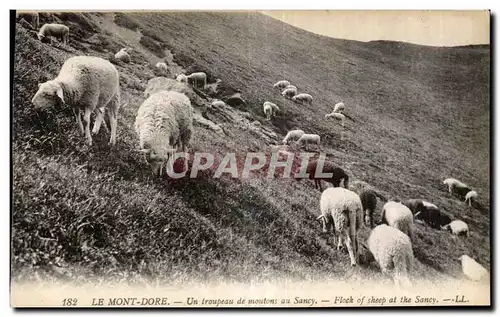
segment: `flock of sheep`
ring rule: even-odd
[[[314,176],[318,161],[311,161],[306,168],[316,187],[322,192],[320,200],[320,215],[316,218],[321,222],[323,233],[333,232],[334,239],[338,239],[337,248],[347,247],[351,265],[359,263],[359,243],[357,234],[362,225],[371,229],[367,243],[367,247],[384,273],[390,274],[393,269],[395,283],[405,285],[411,284],[408,276],[415,264],[412,245],[415,241],[414,230],[415,222],[424,222],[436,229],[447,230],[456,235],[469,235],[468,225],[461,220],[455,219],[432,203],[417,199],[402,200],[396,199],[388,200],[368,184],[361,181],[349,183],[348,173],[331,161],[324,161],[323,173],[332,173],[330,180]],[[97,134],[106,113],[111,127],[110,146],[116,143],[117,116],[120,106],[120,90],[118,70],[111,62],[100,57],[86,56],[75,56],[67,59],[54,79],[41,84],[31,103],[38,109],[46,109],[62,103],[72,107],[79,131],[85,138],[86,144],[91,145],[90,117],[93,112],[97,115],[91,134]],[[179,148],[184,152],[189,145],[193,134],[193,110],[189,98],[181,92],[161,90],[145,95],[145,100],[138,109],[135,122],[135,131],[139,140],[139,151],[146,155],[146,159],[154,173],[161,173],[164,165]],[[284,79],[274,84],[275,88],[283,89],[281,95],[296,102],[312,105],[313,97],[305,93],[298,94],[297,88]],[[461,258],[463,273],[471,279],[479,280],[488,277],[488,271],[466,254]],[[320,136],[316,134],[307,134],[302,130],[297,129],[288,132],[282,142],[285,146],[295,140],[298,145],[315,144],[320,147]],[[450,194],[457,193],[465,196],[465,202],[471,205],[471,201],[477,198],[477,193],[460,181],[449,178],[442,183],[448,185]],[[189,75],[175,74],[176,81],[197,87],[207,87],[207,75],[201,71]],[[49,36],[58,36],[66,42],[70,29],[46,23],[37,34],[39,39]],[[332,117],[344,121],[345,104],[340,101],[326,117]],[[275,103],[267,101],[262,106],[268,121],[280,109]],[[378,198],[385,202],[380,215],[381,223],[375,226],[373,218]],[[126,48],[116,53],[115,58],[125,61],[131,61]],[[26,18],[38,27],[37,15],[29,14]],[[329,182],[334,186],[322,191],[321,180]],[[160,61],[155,67],[166,71],[167,65]],[[214,100],[212,105],[222,101]]]

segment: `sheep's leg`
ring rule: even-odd
[[[113,108],[115,107],[110,107],[108,113],[109,123],[110,121],[111,134],[109,142],[109,144],[113,146],[114,145],[116,144],[117,121],[117,109]]]
[[[88,107],[86,108],[85,109],[84,115],[85,127],[85,132],[86,142],[88,146],[92,145],[92,140],[90,132],[90,117],[92,110]]]
[[[353,242],[347,228],[344,228],[343,235],[345,235],[345,244],[347,248],[349,255],[351,263],[351,266],[356,266],[356,259],[354,253],[355,252]]]
[[[75,116],[76,122],[77,122],[80,133],[80,135],[84,136],[84,128],[82,123],[80,114],[80,110],[78,109],[73,108],[73,112]]]
[[[100,128],[101,125],[104,119],[104,109],[100,110],[102,109],[97,108],[96,111],[97,109],[96,119],[92,130],[92,134],[96,134],[99,132]]]
[[[343,238],[342,234],[339,234],[337,238],[338,239],[337,242],[337,249],[338,251],[342,251],[343,247]]]

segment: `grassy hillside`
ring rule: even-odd
[[[249,128],[213,115],[212,120],[224,127],[225,137],[197,123],[190,151],[202,151],[222,155],[227,152],[270,151],[270,145],[277,144],[290,128],[297,127],[322,136],[324,153],[348,171],[352,179],[366,181],[391,197],[426,199],[470,224],[471,238],[460,238],[420,225],[416,226],[415,257],[427,267],[421,274],[434,280],[440,277],[462,277],[459,262],[455,260],[461,254],[468,254],[490,269],[490,150],[489,47],[434,48],[403,43],[378,41],[366,43],[328,38],[310,33],[257,13],[97,13],[44,14],[40,22],[55,21],[71,26],[70,46],[50,45],[38,41],[28,30],[16,24],[13,87],[13,153],[12,268],[15,279],[31,279],[43,276],[86,280],[101,277],[132,282],[147,279],[171,280],[206,279],[243,281],[281,276],[310,280],[320,279],[377,278],[381,276],[375,264],[350,268],[347,254],[339,252],[322,234],[315,218],[319,212],[319,193],[311,182],[286,179],[268,180],[257,174],[252,179],[210,178],[211,171],[196,179],[171,180],[151,176],[143,158],[135,151],[138,143],[133,127],[136,111],[144,99],[142,94],[148,80],[158,75],[153,65],[165,58],[173,70],[206,71],[211,82],[222,78],[221,99],[238,90],[248,102],[247,108],[234,113],[261,123],[262,128],[278,134],[270,143]],[[122,97],[125,106],[119,111],[117,147],[110,149],[107,144],[108,135],[101,131],[91,148],[85,146],[69,109],[54,109],[49,113],[34,112],[30,102],[40,82],[54,78],[66,58],[79,54],[99,56],[113,60],[112,55],[123,46],[133,47],[132,65],[115,62],[120,73]],[[479,193],[479,203],[472,208],[448,194],[442,179],[455,177],[469,184]],[[314,96],[314,106],[302,106],[284,98],[271,86],[280,79],[288,79],[301,90]],[[347,106],[348,119],[344,130],[339,124],[324,118],[341,99]],[[277,118],[265,122],[261,108],[265,100],[276,102],[282,110]]]

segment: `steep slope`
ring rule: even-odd
[[[418,225],[414,250],[418,259],[429,267],[428,277],[435,280],[437,273],[461,278],[459,262],[452,260],[465,252],[489,268],[490,263],[489,168],[489,47],[436,48],[393,42],[358,42],[326,38],[298,29],[257,13],[154,13],[140,12],[115,15],[90,13],[45,18],[62,20],[81,32],[71,35],[71,48],[48,46],[33,39],[27,31],[16,25],[13,119],[13,267],[19,278],[30,278],[32,270],[53,274],[50,263],[60,263],[81,279],[102,275],[119,279],[226,279],[233,280],[264,279],[284,275],[299,279],[346,278],[376,278],[381,276],[374,266],[349,268],[347,255],[339,252],[321,236],[315,218],[319,211],[319,193],[309,182],[284,179],[270,180],[258,177],[248,180],[204,177],[171,181],[152,177],[141,157],[134,151],[137,144],[132,124],[147,80],[155,76],[152,63],[172,52],[174,62],[186,70],[205,70],[210,79],[221,78],[227,92],[240,91],[248,103],[249,118],[282,135],[295,126],[322,135],[327,156],[342,166],[356,179],[367,181],[392,197],[425,198],[469,223],[472,238],[462,239]],[[52,78],[67,57],[76,53],[108,57],[122,46],[136,47],[131,66],[118,63],[125,106],[121,111],[117,149],[107,148],[105,135],[98,135],[94,147],[87,149],[77,135],[72,116],[63,109],[47,114],[34,113],[29,102],[39,82]],[[249,128],[225,122],[226,138],[197,124],[192,150],[223,154],[227,152],[269,151],[269,145]],[[461,178],[480,193],[479,206],[470,208],[448,194],[442,182],[445,177]],[[272,86],[279,79],[287,79],[315,97],[313,106],[302,106],[283,98]],[[344,130],[336,122],[325,120],[324,115],[340,100],[345,101],[350,118]],[[266,100],[275,101],[283,111],[270,122],[264,120],[261,104]]]

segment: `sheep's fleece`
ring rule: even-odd
[[[137,114],[135,124],[135,130],[139,137],[139,141],[140,149],[147,154],[146,158],[152,169],[153,173],[161,172],[162,166],[175,151],[179,147],[184,151],[189,144],[193,131],[193,110],[189,99],[183,94],[172,91],[160,91],[150,96],[140,107]]]
[[[408,275],[413,269],[414,263],[414,259],[411,241],[408,236],[399,230],[387,225],[383,224],[373,228],[367,241],[368,247],[384,274],[390,274],[392,270],[394,270],[393,274],[394,282],[406,286],[411,285]]]

